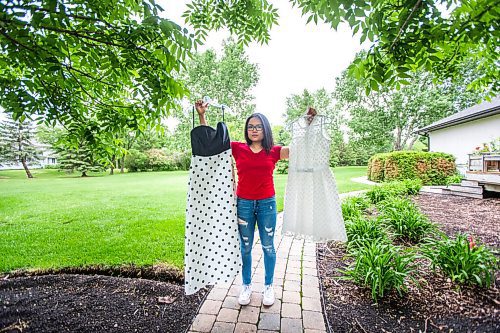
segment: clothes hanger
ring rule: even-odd
[[[294,126],[298,126],[300,128],[305,128],[309,126],[310,125],[308,122],[311,116],[307,115],[302,115],[290,123],[288,123],[284,128],[290,131],[292,130]],[[314,116],[314,119],[316,119],[320,120],[320,124],[323,125],[328,125],[332,123],[332,121],[330,117],[325,115],[319,114],[318,114]]]
[[[225,122],[225,110],[227,110],[231,113],[231,109],[228,105],[218,103],[217,101],[212,99],[208,96],[204,96],[202,99],[204,103],[208,104],[208,106],[210,106],[221,109],[222,111],[222,122]],[[192,119],[193,129],[195,126],[195,107],[193,104],[192,111]]]

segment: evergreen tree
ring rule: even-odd
[[[103,170],[103,166],[99,164],[98,159],[95,155],[95,153],[88,144],[87,145],[82,139],[76,146],[72,145],[67,141],[62,141],[60,145],[56,148],[60,158],[60,169],[70,172],[76,171],[81,172],[81,177],[88,177],[87,172],[98,172]]]
[[[34,126],[32,122],[26,120],[22,121],[15,121],[10,114],[6,114],[6,119],[0,123],[0,162],[9,163],[21,163],[29,179],[33,177],[28,167],[28,163],[38,161],[40,157],[40,153],[33,140],[35,136]]]

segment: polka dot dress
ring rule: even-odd
[[[185,239],[185,293],[189,295],[208,285],[212,285],[231,281],[240,271],[241,264],[237,223],[236,204],[232,172],[230,143],[225,124],[219,123],[216,130],[207,126],[199,126],[191,132],[193,154],[191,162],[186,214]]]

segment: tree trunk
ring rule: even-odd
[[[114,170],[115,162],[116,158],[114,154],[110,164],[110,175],[114,175]]]
[[[414,144],[418,138],[418,136],[414,136],[416,137],[412,138],[408,146],[408,150],[412,150]]]
[[[125,159],[124,155],[120,160],[120,173],[124,173],[124,157]]]
[[[82,171],[82,173],[81,177],[89,177],[87,175],[87,171]]]
[[[21,160],[22,164],[24,168],[28,178],[33,178],[33,177],[29,169],[28,168],[25,157],[22,157]]]
[[[401,138],[402,132],[401,128],[397,127],[396,130],[394,146],[394,151],[400,151],[401,149]]]

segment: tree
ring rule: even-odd
[[[318,112],[323,113],[331,111],[331,94],[327,92],[324,88],[323,88],[311,93],[306,89],[299,95],[293,94],[286,99],[286,110],[284,115],[286,124],[293,122],[301,116],[305,115],[309,106],[316,108]]]
[[[60,169],[72,172],[76,171],[81,172],[81,177],[88,177],[88,172],[98,172],[103,170],[103,166],[98,163],[95,153],[89,146],[82,141],[78,147],[61,145],[58,147],[59,161]]]
[[[289,131],[285,126],[277,125],[272,127],[272,130],[274,138],[275,144],[276,144],[284,146],[288,146],[290,144],[291,140],[291,135]]]
[[[350,71],[358,78],[364,78],[368,83],[366,90],[377,90],[383,85],[397,87],[408,84],[411,73],[420,70],[425,70],[433,73],[435,78],[443,80],[457,75],[459,65],[469,54],[471,50],[477,50],[475,56],[483,70],[482,75],[475,78],[470,87],[478,90],[488,90],[495,96],[499,91],[497,62],[498,56],[500,13],[498,9],[500,2],[495,0],[455,1],[451,0],[441,1],[437,0],[425,1],[420,0],[402,1],[384,0],[380,1],[358,0],[292,0],[293,4],[301,8],[304,15],[309,15],[309,20],[322,20],[330,24],[336,30],[341,21],[349,24],[355,35],[359,31],[361,43],[367,39],[373,44],[367,54],[352,64]]]
[[[368,96],[363,93],[368,83],[363,80],[358,80],[350,76],[348,72],[344,71],[341,77],[337,79],[336,88],[334,95],[337,101],[337,108],[344,110],[349,113],[350,117],[348,124],[350,131],[350,139],[372,153],[394,150],[410,149],[418,136],[412,133],[418,128],[444,117],[452,112],[452,102],[449,96],[442,95],[440,90],[433,86],[428,74],[423,73],[410,79],[409,85],[399,90],[384,88],[377,92],[371,92]]]
[[[77,171],[82,173],[81,177],[88,177],[87,172],[97,172],[102,170],[109,166],[112,174],[116,157],[120,157],[124,154],[123,147],[125,139],[114,133],[114,139],[110,141],[104,140],[100,137],[98,133],[93,133],[95,141],[90,143],[84,134],[85,132],[71,132],[62,126],[50,126],[42,125],[37,128],[37,137],[40,142],[50,146],[52,150],[57,153],[59,169],[71,172]],[[88,124],[80,127],[87,128]],[[80,135],[72,135],[76,133]]]
[[[471,51],[471,56],[464,59],[457,67],[457,72],[458,74],[444,81],[442,87],[447,95],[450,95],[454,103],[453,104],[454,113],[461,111],[477,103],[481,102],[489,95],[494,94],[493,87],[491,91],[483,92],[469,88],[476,78],[479,77],[484,76],[483,69],[481,65],[473,51]]]
[[[432,73],[420,71],[411,75],[406,86],[396,89],[384,87],[377,92],[373,91],[368,95],[363,94],[370,82],[366,80],[353,77],[348,70],[344,71],[341,76],[337,78],[334,96],[337,101],[336,107],[349,113],[350,117],[348,123],[350,130],[350,139],[372,153],[393,150],[411,149],[419,135],[413,134],[415,130],[463,109],[485,96],[478,93],[469,93],[459,98],[460,92],[465,92],[467,83],[466,77],[470,77],[470,68],[466,61],[462,67],[463,76],[452,81],[448,80],[445,84],[435,84]]]
[[[20,163],[22,164],[28,178],[33,178],[33,177],[28,167],[28,163],[38,161],[40,157],[40,152],[34,141],[35,132],[34,131],[34,126],[29,120],[19,121],[12,120],[12,117],[7,114],[7,119],[2,121],[0,124],[0,162],[15,163]]]
[[[11,112],[16,119],[26,116],[36,116],[53,125],[59,122],[72,130],[91,118],[101,131],[110,135],[118,129],[144,130],[149,124],[158,124],[161,117],[171,114],[187,91],[177,77],[187,58],[206,37],[207,31],[227,27],[244,45],[254,40],[267,44],[271,27],[278,22],[278,11],[266,0],[239,0],[233,1],[193,0],[184,16],[186,21],[196,29],[193,35],[174,22],[158,17],[162,9],[152,0],[113,0],[97,1],[24,0],[26,1],[0,1],[0,105]],[[428,1],[414,0],[405,2],[356,0],[290,0],[313,20],[323,19],[336,29],[341,21],[348,22],[355,33],[360,32],[362,41],[367,38],[374,44],[364,58],[360,58],[352,65],[352,72],[368,81],[367,90],[376,89],[383,83],[397,87],[406,84],[409,72],[424,68],[435,73],[440,80],[456,74],[457,65],[471,50],[477,48],[476,59],[484,70],[481,76],[474,79],[470,86],[477,89],[489,87],[493,95],[498,93],[497,47],[499,43],[498,15],[498,0],[445,1],[448,16],[437,7],[443,1],[434,0]],[[89,134],[90,143],[96,139]]]
[[[57,0],[0,1],[0,84],[1,106],[11,111],[15,119],[32,114],[53,125],[59,122],[72,130],[79,124],[91,118],[99,126],[101,131],[110,134],[124,128],[144,130],[149,124],[158,124],[161,117],[170,114],[179,104],[179,100],[187,94],[187,90],[177,78],[185,60],[201,41],[176,23],[158,16],[163,9],[152,0],[61,1]],[[246,40],[257,39],[265,43],[269,38],[268,30],[276,16],[267,6],[253,5],[253,1],[241,11],[241,2],[229,5],[224,10],[227,23],[233,32]],[[96,138],[89,136],[89,143],[93,142]],[[247,14],[247,9],[252,11],[252,15]]]
[[[332,95],[323,88],[311,93],[305,88],[301,95],[292,95],[286,99],[286,104],[287,108],[285,114],[285,122],[288,126],[294,121],[305,114],[309,106],[314,107],[318,113],[328,117],[328,124],[326,130],[327,134],[332,140],[332,145],[330,159],[330,163],[333,167],[340,163],[341,150],[344,145],[344,141],[342,129],[343,123],[342,114],[333,108],[332,101]]]
[[[53,149],[56,147],[58,140],[68,132],[61,126],[53,126],[55,127],[44,125],[46,124],[42,124],[36,127],[36,137],[37,141],[43,144],[48,145]]]
[[[223,42],[222,53],[219,57],[213,49],[194,56],[186,65],[186,70],[182,72],[182,80],[191,92],[190,105],[194,104],[195,100],[207,96],[231,108],[225,111],[225,122],[231,134],[231,139],[238,141],[244,140],[244,119],[254,112],[255,107],[251,102],[253,98],[250,91],[258,82],[258,67],[250,62],[242,47],[231,40]],[[190,140],[189,133],[193,126],[192,107],[188,107],[184,112],[176,112],[176,117],[179,121],[176,130],[169,138],[169,151],[184,151],[190,149]],[[207,117],[213,126],[215,121],[222,121],[221,111],[215,108],[208,108]],[[195,111],[195,125],[199,121]]]
[[[196,31],[196,36],[202,40],[206,39],[208,31],[227,27],[231,33],[237,36],[239,44],[247,44],[254,39],[262,43],[267,43],[270,38],[269,31],[273,24],[278,24],[278,11],[266,0],[258,0],[244,1],[240,0],[232,1],[200,0],[195,0],[187,5],[188,9],[184,15],[186,22],[192,25]]]
[[[383,0],[379,1],[361,0],[289,0],[293,4],[302,10],[302,14],[308,16],[308,22],[322,20],[337,29],[341,22],[347,23],[356,35],[359,31],[361,43],[368,39],[372,43],[369,52],[352,64],[350,71],[358,78],[364,78],[368,83],[366,90],[377,90],[382,86],[398,87],[408,84],[409,73],[419,70],[426,70],[433,73],[435,77],[441,80],[452,77],[457,74],[458,66],[472,49],[477,49],[476,58],[484,70],[481,76],[475,78],[469,87],[478,90],[487,90],[493,95],[498,94],[498,56],[500,12],[498,12],[499,0],[478,0],[472,1],[436,0],[424,1],[420,0],[402,1]],[[270,24],[276,23],[277,11],[266,1],[236,1],[194,0],[186,14],[188,20],[197,30],[198,36],[206,36],[206,31],[227,26],[233,31],[243,32],[240,40],[247,43],[246,33],[254,30],[268,32],[266,24],[255,24],[263,22]]]

